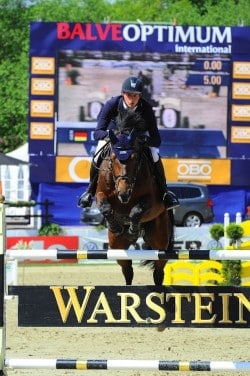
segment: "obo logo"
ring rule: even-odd
[[[191,180],[189,179],[195,180],[210,181],[211,179],[212,169],[211,162],[209,161],[187,161],[183,162],[179,161],[178,164],[177,169],[178,179],[181,180]]]

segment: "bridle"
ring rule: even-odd
[[[132,175],[131,179],[127,174],[126,169],[128,162],[131,157],[130,155],[129,159],[125,162],[121,162],[118,158],[114,158],[119,161],[121,168],[121,172],[119,175],[115,175],[114,168],[114,159],[110,158],[109,163],[109,167],[112,173],[113,180],[115,185],[115,189],[117,193],[119,199],[119,183],[122,179],[123,180],[128,184],[127,194],[128,192],[127,203],[130,199],[137,179],[138,173],[141,167],[142,160],[141,155],[142,153],[135,151],[136,156],[135,157],[135,168],[131,175]]]

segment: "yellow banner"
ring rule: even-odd
[[[231,142],[234,143],[250,143],[250,127],[246,126],[232,126],[231,129]]]
[[[163,163],[167,180],[169,181],[173,181],[192,182],[217,185],[224,184],[226,185],[231,183],[231,165],[230,160],[198,159],[168,159],[164,158]]]
[[[250,99],[250,83],[234,82],[232,85],[232,98],[235,99]]]
[[[72,157],[68,156],[64,157],[59,155],[56,159],[56,182],[89,182],[89,176],[90,166],[92,158],[76,157]]]
[[[237,78],[248,79],[250,78],[250,63],[245,61],[239,62],[235,61],[233,64],[233,78]]]
[[[230,175],[231,167],[230,160],[196,159],[170,159],[162,158],[166,176],[168,181],[179,181],[194,182],[217,185],[224,184],[226,185],[231,183],[231,173]],[[92,158],[83,157],[58,156],[56,159],[56,182],[89,182],[89,177],[90,166]]]
[[[250,106],[248,105],[232,105],[231,111],[232,113],[232,120],[235,121],[245,121],[249,122],[250,120]]]

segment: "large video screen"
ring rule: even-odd
[[[33,22],[30,28],[30,74],[29,151],[31,163],[31,181],[77,183],[88,181],[90,162],[96,147],[93,134],[99,112],[108,98],[120,94],[123,80],[131,75],[140,76],[144,84],[143,96],[151,103],[155,113],[162,141],[160,151],[168,180],[204,182],[213,185],[239,185],[250,184],[250,178],[243,172],[250,168],[250,49],[250,27],[178,26],[130,23],[103,24],[87,23],[71,23],[63,22],[55,23]]]
[[[143,97],[151,103],[156,115],[159,129],[174,129],[205,130],[214,131],[214,145],[211,145],[211,156],[226,158],[228,86],[230,81],[230,56],[220,54],[214,55],[188,54],[132,53],[128,51],[123,53],[114,52],[110,53],[99,51],[83,51],[63,50],[58,52],[58,127],[62,123],[75,123],[84,121],[95,122],[99,112],[107,99],[120,94],[122,82],[130,75],[140,77],[143,83]],[[58,144],[58,155],[62,155],[72,148],[72,144]],[[171,151],[167,149],[163,151],[165,156],[178,157],[178,147],[173,154],[167,155]],[[189,148],[191,153],[186,152],[185,157],[193,157],[193,149]],[[82,148],[75,144],[75,152],[82,152]],[[179,134],[180,141],[183,136]],[[165,133],[166,139],[169,134]]]

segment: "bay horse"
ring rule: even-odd
[[[143,134],[143,121],[138,114],[130,112],[117,120],[119,132],[108,131],[110,140],[105,147],[102,161],[100,165],[96,193],[96,204],[105,219],[108,229],[108,237],[110,249],[128,249],[131,245],[135,245],[138,239],[142,236],[144,243],[143,249],[165,250],[171,249],[173,242],[174,219],[172,210],[167,210],[162,200],[158,186],[154,176],[153,163],[150,159],[149,148],[144,144],[145,138]],[[167,260],[142,261],[143,265],[149,264],[153,271],[154,285],[162,285],[164,276],[164,267]],[[121,267],[127,285],[131,285],[134,276],[132,260],[116,260]]]

